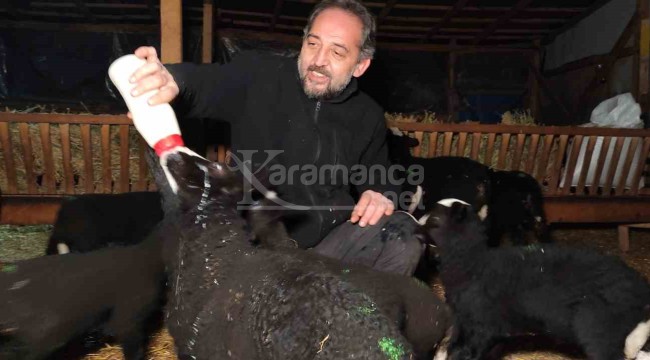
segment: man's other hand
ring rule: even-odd
[[[375,225],[380,220],[382,216],[390,216],[394,211],[395,207],[392,201],[391,201],[382,194],[371,190],[366,190],[361,196],[358,202],[354,208],[350,220],[353,223],[358,222],[361,227],[368,225]]]

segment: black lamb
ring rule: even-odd
[[[438,200],[449,198],[457,198],[468,203],[485,218],[489,212],[488,205],[491,194],[491,185],[490,181],[492,170],[487,166],[469,158],[458,156],[442,156],[430,158],[415,157],[411,155],[410,148],[419,145],[418,140],[403,134],[398,129],[391,129],[387,135],[387,141],[390,157],[392,163],[401,165],[406,168],[407,174],[402,174],[404,181],[403,190],[416,194],[417,192],[416,186],[420,186],[423,193],[421,197],[416,199],[419,204],[411,204],[409,210],[416,218],[420,218],[432,208]],[[424,177],[415,176],[423,173]],[[410,168],[411,174],[407,173]]]
[[[83,194],[68,198],[59,209],[46,252],[48,255],[70,253],[80,253],[92,251],[107,247],[131,245],[140,243],[162,218],[161,199],[158,192],[129,192],[120,194]]]
[[[170,275],[166,322],[182,359],[407,359],[428,358],[448,328],[450,315],[445,305],[427,288],[420,285],[412,278],[374,271],[362,266],[347,266],[309,251],[296,249],[276,223],[280,213],[274,210],[263,210],[265,197],[248,210],[238,209],[238,203],[243,197],[243,179],[225,166],[181,152],[162,156],[174,181],[178,186],[177,194],[181,210],[176,213],[166,210],[164,223],[176,224],[175,230],[164,233],[166,254]],[[157,178],[159,188],[167,186]]]
[[[486,222],[491,246],[498,246],[506,234],[510,241],[513,245],[524,245],[537,242],[552,242],[548,229],[544,210],[542,190],[537,180],[527,173],[519,171],[492,171],[491,176],[492,193],[490,197]]]
[[[144,359],[149,336],[161,326],[166,279],[159,238],[155,236],[137,245],[111,248],[84,254],[71,254],[63,256],[47,256],[11,263],[0,263],[0,359],[43,359],[72,343],[83,343],[85,336],[89,334],[113,337],[122,347],[127,360]],[[154,230],[165,233],[164,228]]]
[[[549,245],[531,245],[524,247],[488,248],[482,223],[470,207],[454,201],[449,208],[439,204],[431,214],[425,226],[430,237],[439,248],[440,258],[440,274],[446,293],[447,301],[455,313],[454,328],[449,347],[450,359],[482,359],[499,340],[509,336],[536,333],[579,345],[590,359],[607,360],[633,359],[639,354],[648,355],[640,351],[646,342],[650,331],[650,287],[646,279],[623,263],[619,258],[585,250]]]

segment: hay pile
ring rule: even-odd
[[[147,359],[158,360],[177,360],[178,358],[175,352],[174,341],[166,329],[164,329],[154,335],[150,344],[147,354]],[[120,346],[115,346],[107,345],[96,353],[90,354],[83,358],[83,360],[125,360]]]
[[[17,226],[6,225],[0,227],[0,262],[9,262],[23,260],[33,258],[44,254],[52,227],[51,225]]]
[[[520,109],[516,109],[512,111],[507,111],[504,113],[502,115],[501,123],[507,125],[521,125],[536,126],[535,120],[530,109],[526,109],[524,110]]]

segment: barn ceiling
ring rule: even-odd
[[[375,0],[364,2],[378,18],[378,41],[384,43],[445,44],[496,46],[530,45],[535,40],[546,42],[608,2],[600,0]],[[116,0],[100,1],[78,0],[5,0],[4,5],[0,4],[0,27],[31,27],[63,25],[70,29],[96,29],[93,31],[154,31],[159,25],[159,0]],[[217,30],[230,29],[246,30],[270,34],[300,35],[309,13],[318,0],[263,0],[253,1],[231,0],[206,0],[214,4],[214,17]],[[200,26],[202,22],[203,0],[183,0],[183,22],[189,26]]]

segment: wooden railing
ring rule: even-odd
[[[520,170],[532,174],[542,186],[546,199],[547,215],[550,222],[650,222],[650,192],[646,181],[647,161],[650,151],[650,130],[571,127],[548,127],[499,125],[390,123],[421,141],[421,145],[413,150],[415,156],[429,157],[449,155],[467,156],[499,170]],[[0,223],[52,223],[58,202],[63,196],[86,193],[114,193],[156,189],[149,174],[144,155],[145,144],[127,117],[106,115],[29,114],[0,112]],[[213,158],[223,158],[225,154],[222,148]]]
[[[466,156],[499,170],[519,170],[531,174],[541,184],[545,198],[544,206],[548,223],[614,223],[625,224],[650,222],[650,193],[646,179],[648,172],[647,160],[650,150],[650,129],[616,129],[573,127],[549,127],[469,124],[441,124],[389,123],[421,141],[421,145],[413,150],[413,155],[423,157],[446,156]],[[620,247],[625,251],[628,247],[627,236],[620,236]]]
[[[68,195],[86,193],[114,193],[152,189],[154,185],[149,176],[144,154],[145,144],[126,116],[102,115],[36,114],[0,112],[0,185],[3,195]]]
[[[390,123],[389,126],[395,127],[420,141],[420,146],[413,149],[413,155],[421,157],[450,156],[463,156],[468,157],[499,170],[518,170],[530,173],[542,185],[545,196],[570,196],[589,197],[632,196],[648,194],[645,179],[650,148],[650,129],[624,129],[573,127],[554,127],[470,124],[444,124]]]

